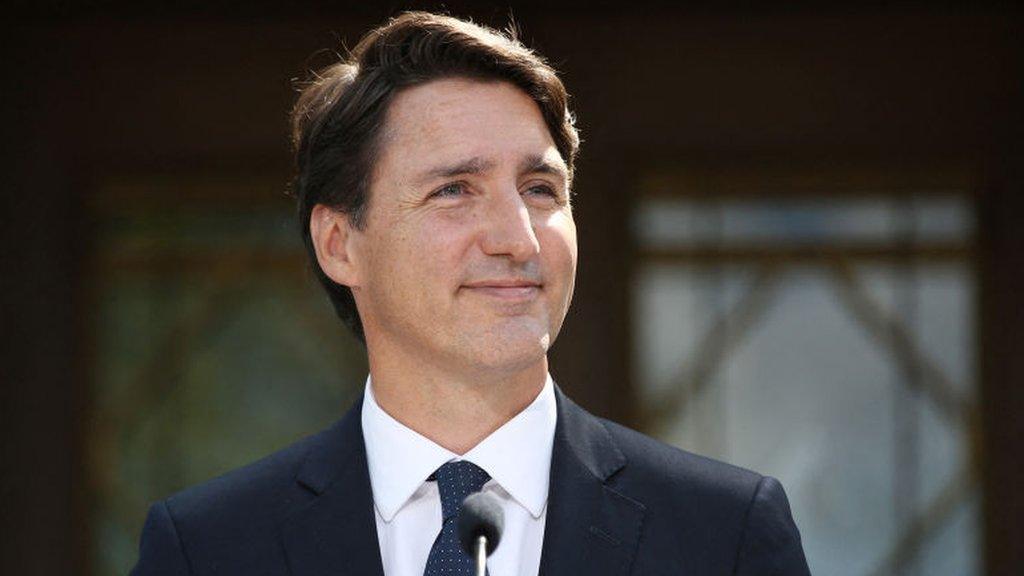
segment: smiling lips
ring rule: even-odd
[[[539,282],[525,279],[494,279],[471,282],[463,285],[462,287],[476,293],[513,301],[518,300],[529,300],[536,296],[542,286]]]

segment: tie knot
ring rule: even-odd
[[[488,473],[473,463],[465,460],[460,460],[446,463],[437,469],[433,476],[437,481],[441,499],[443,515],[446,520],[458,514],[463,501],[468,495],[480,491],[490,478]]]

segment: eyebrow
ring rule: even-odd
[[[468,175],[476,175],[484,173],[494,168],[496,164],[494,161],[480,157],[473,157],[452,164],[435,167],[426,171],[417,179],[418,183],[423,184],[436,179],[442,179]],[[563,162],[554,162],[538,154],[532,154],[523,159],[518,166],[518,174],[532,174],[539,173],[555,175],[568,180],[568,171]]]
[[[423,173],[417,180],[421,185],[433,180],[466,175],[476,175],[486,172],[494,167],[494,162],[478,157],[474,157],[469,159],[460,161],[453,164],[445,165],[432,168]]]
[[[554,162],[540,155],[530,155],[523,160],[520,164],[519,169],[519,174],[533,174],[538,173],[554,175],[563,178],[568,182],[568,172],[567,168],[563,162]]]

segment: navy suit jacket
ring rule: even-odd
[[[558,415],[553,450],[548,506],[540,571],[540,576],[601,576],[808,575],[799,534],[780,483],[775,479],[676,449],[609,421],[591,416],[556,389]],[[360,415],[359,402],[331,428],[237,471],[185,491],[152,506],[142,533],[139,559],[132,576],[230,575],[249,576],[383,576]]]

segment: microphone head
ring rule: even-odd
[[[496,497],[489,493],[478,492],[468,496],[463,502],[457,521],[457,533],[459,541],[463,549],[470,557],[474,558],[477,538],[482,535],[486,537],[486,553],[489,557],[499,544],[504,525],[504,514],[500,504]]]

